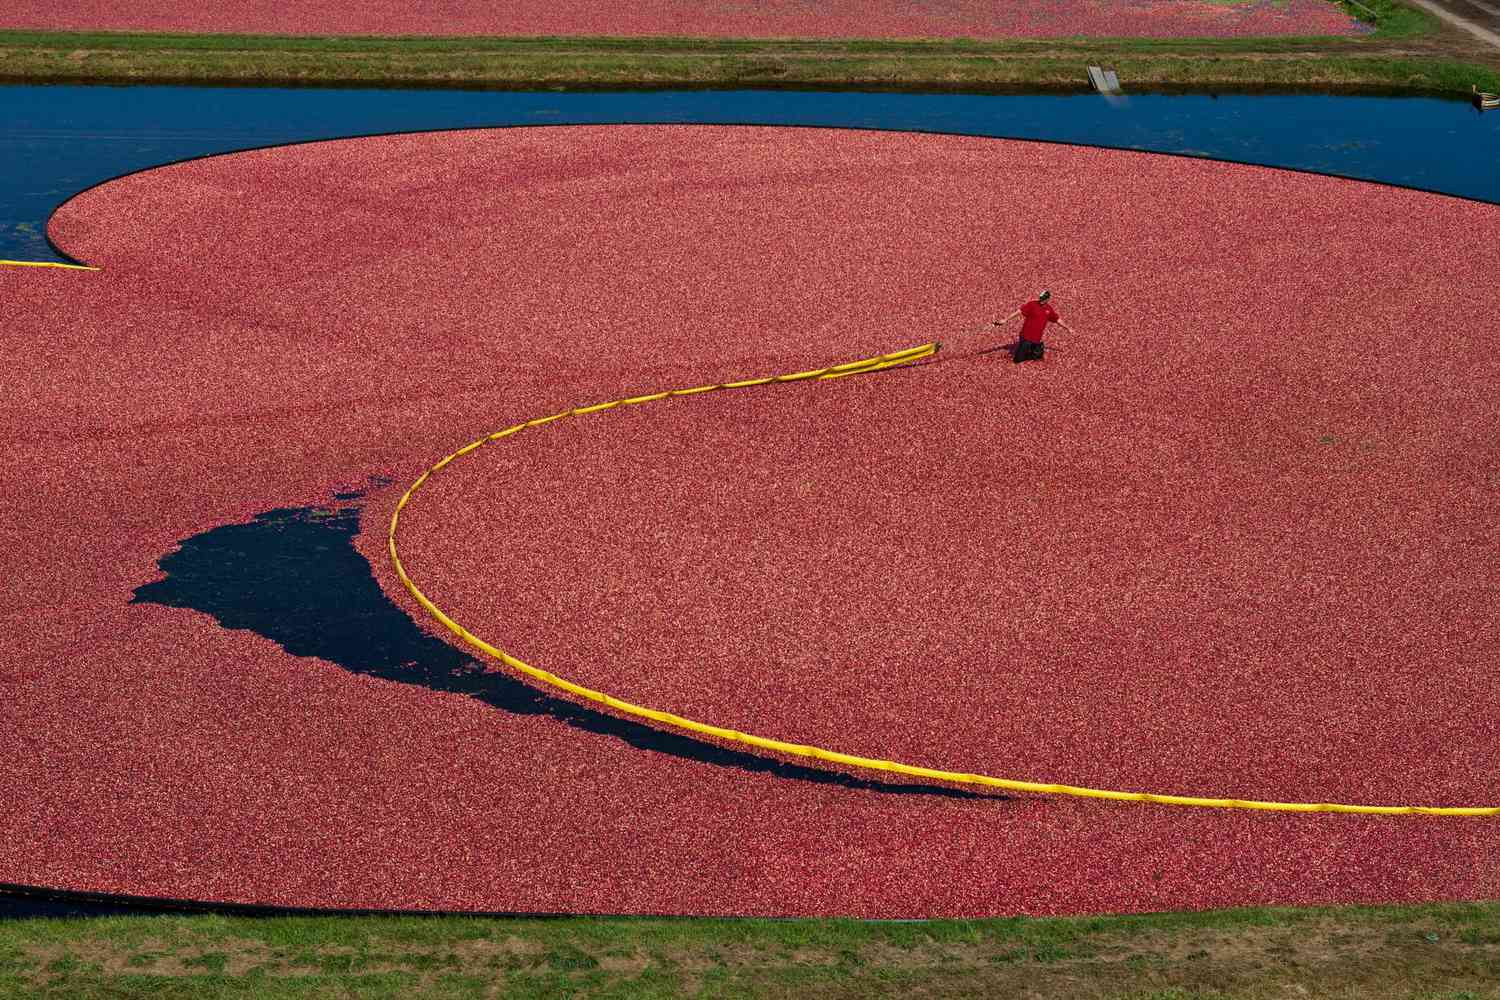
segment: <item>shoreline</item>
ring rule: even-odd
[[[231,79],[162,78],[158,79],[71,77],[13,79],[0,76],[0,87],[43,86],[85,86],[126,87],[143,86],[307,90],[389,90],[518,93],[629,93],[758,91],[820,93],[881,93],[944,96],[1066,96],[1123,98],[1149,96],[1301,96],[1436,99],[1471,105],[1473,95],[1467,90],[1389,86],[1382,84],[1309,85],[1255,84],[1157,84],[1106,95],[1096,93],[1087,86],[1064,83],[989,87],[945,86],[940,83],[905,85],[878,81],[831,84],[790,82],[702,84],[657,83],[556,85],[543,83],[485,84],[418,81],[309,81],[304,79],[266,82]]]
[[[1470,86],[1491,91],[1500,89],[1500,70],[1457,60],[1425,61],[1366,57],[1336,60],[1222,58],[1153,60],[1147,65],[1098,54],[1074,59],[1036,58],[968,66],[944,64],[942,72],[921,72],[909,65],[885,65],[865,68],[823,67],[809,61],[786,60],[773,66],[748,66],[735,59],[715,59],[713,65],[688,68],[641,64],[602,70],[551,63],[546,71],[530,65],[498,66],[462,74],[449,71],[363,66],[357,70],[325,64],[301,66],[297,71],[269,72],[231,59],[186,68],[149,60],[102,60],[87,68],[76,61],[64,68],[52,53],[35,53],[29,63],[15,58],[0,59],[0,85],[196,86],[331,89],[432,89],[495,91],[809,90],[1000,95],[1094,93],[1086,81],[1086,66],[1105,64],[1119,73],[1123,94],[1164,93],[1212,93],[1471,98]]]

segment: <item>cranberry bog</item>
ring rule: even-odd
[[[644,3],[619,0],[531,0],[502,4],[465,0],[435,8],[383,0],[356,5],[336,0],[317,0],[288,9],[284,4],[247,0],[192,6],[160,2],[123,6],[89,0],[13,0],[0,15],[0,28],[51,30],[263,34],[440,36],[671,36],[773,38],[1064,38],[1077,35],[1156,38],[1303,35],[1355,35],[1365,30],[1353,16],[1328,0],[1117,0],[1108,4],[1085,0],[946,0],[918,5],[890,0],[777,0],[709,5],[684,0],[654,0]]]
[[[0,720],[17,748],[0,763],[0,881],[65,890],[284,906],[638,914],[954,917],[1495,898],[1496,821],[1472,817],[1296,815],[993,793],[851,770],[663,732],[519,683],[458,651],[397,580],[384,529],[407,484],[460,445],[520,421],[635,393],[816,368],[940,338],[937,359],[888,372],[676,399],[544,426],[477,450],[435,476],[402,512],[402,560],[430,597],[469,629],[536,665],[623,698],[735,729],[937,768],[1182,795],[1436,806],[1496,805],[1496,463],[1495,206],[1348,180],[1184,158],[980,138],[808,129],[620,126],[490,130],[315,143],[191,161],[114,180],[68,201],[51,220],[51,240],[98,271],[1,269],[13,376],[5,412],[7,599]],[[1015,333],[985,326],[1047,286],[1069,325],[1042,364],[1013,365],[1002,347]],[[374,620],[348,620],[365,586],[413,633],[372,668]],[[236,531],[289,540],[264,578]],[[301,542],[316,523],[343,534],[322,549]],[[303,621],[311,590],[330,607]]]

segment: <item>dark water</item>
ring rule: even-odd
[[[71,891],[15,884],[0,883],[0,921],[42,918],[69,918],[123,916],[164,916],[176,914],[216,913],[241,917],[276,917],[280,916],[388,914],[441,916],[450,913],[460,913],[465,916],[524,917],[528,918],[573,917],[581,914],[538,912],[519,913],[502,911],[427,911],[273,906]]]
[[[431,129],[573,123],[708,123],[837,126],[1026,138],[1168,152],[1318,171],[1406,185],[1500,203],[1500,113],[1482,114],[1465,102],[1433,99],[1294,95],[1131,95],[1117,99],[1088,95],[1002,96],[741,91],[686,91],[589,93],[150,87],[0,86],[0,259],[59,260],[45,242],[45,223],[54,208],[77,191],[120,174],[193,156],[312,139]]]
[[[0,886],[0,919],[62,918],[131,915],[144,912],[140,906],[121,901],[87,898],[83,896],[39,894],[21,886],[14,892],[7,892],[4,886]]]

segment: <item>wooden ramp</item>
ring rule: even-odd
[[[1101,68],[1097,66],[1088,66],[1088,73],[1090,81],[1095,90],[1101,93],[1120,93],[1119,82],[1115,71]]]

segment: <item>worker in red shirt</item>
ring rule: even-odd
[[[1044,352],[1042,335],[1048,323],[1055,323],[1072,334],[1072,328],[1062,321],[1050,302],[1051,292],[1044,289],[1036,299],[1028,302],[1003,320],[997,321],[995,325],[1002,326],[1018,315],[1024,318],[1022,331],[1013,353],[1013,360],[1018,363],[1030,360],[1042,360]]]

